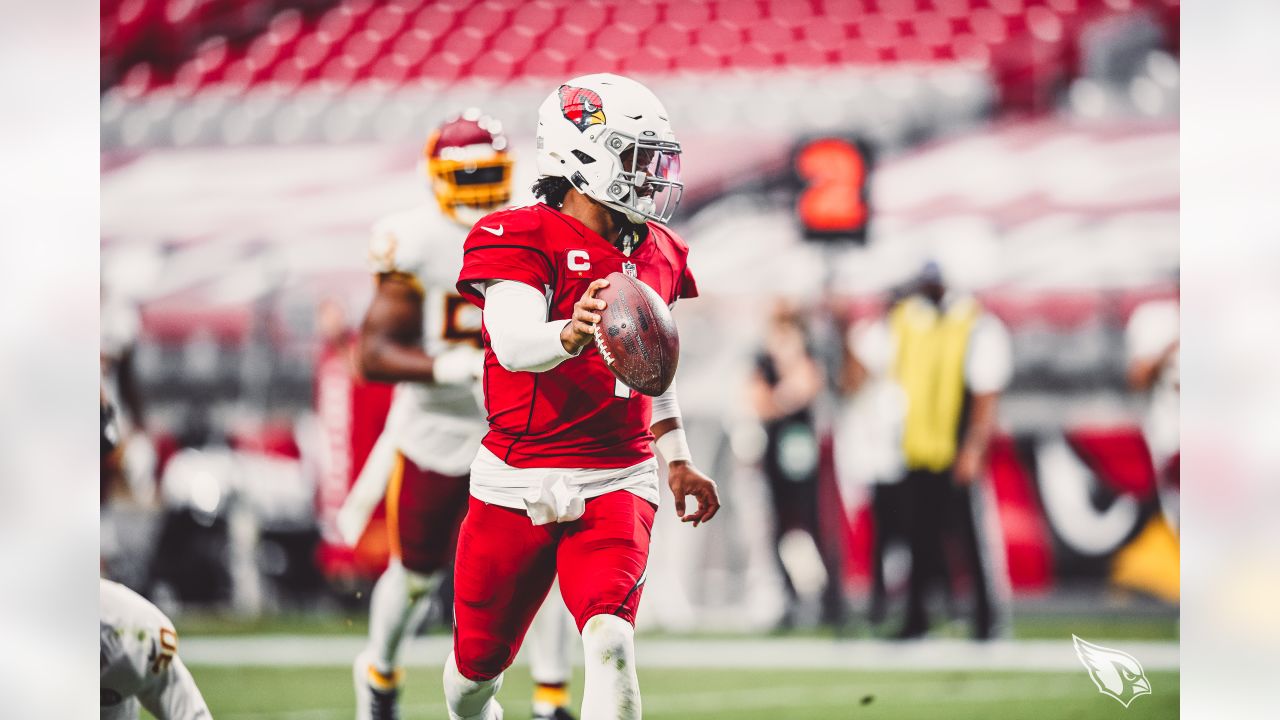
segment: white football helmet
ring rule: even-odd
[[[537,140],[537,169],[541,176],[564,177],[581,193],[624,214],[630,222],[641,223],[651,219],[666,224],[677,208],[684,188],[680,180],[680,147],[671,128],[666,109],[654,94],[639,82],[615,74],[599,73],[573,78],[551,93],[540,107]]]

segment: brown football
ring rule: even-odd
[[[627,386],[645,395],[654,396],[662,394],[673,382],[679,358],[679,342],[678,331],[667,306],[656,292],[643,282],[619,272],[614,272],[607,276],[610,285],[596,292],[596,297],[605,301],[608,306],[600,313],[601,321],[595,330],[595,342],[601,356],[615,376]]]

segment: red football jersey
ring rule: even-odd
[[[488,332],[484,327],[485,362],[484,391],[489,430],[482,443],[497,457],[516,468],[618,468],[632,466],[652,457],[650,424],[652,399],[619,385],[592,342],[578,355],[545,372],[511,372],[502,367],[493,352]],[[456,288],[466,298],[483,309],[484,297],[478,286],[486,280],[511,280],[526,283],[549,297],[548,321],[567,319],[590,283],[615,271],[636,275],[668,302],[697,296],[696,284],[687,266],[688,246],[668,228],[649,222],[649,236],[628,256],[574,218],[543,203],[493,213],[474,225],[465,243],[463,265]]]

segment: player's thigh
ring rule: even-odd
[[[515,657],[534,615],[543,602],[555,576],[555,548],[560,529],[556,526],[534,526],[525,512],[488,504],[471,497],[470,507],[459,532],[454,574],[455,630],[455,659],[462,674],[473,680],[489,679],[505,669]]]
[[[407,569],[422,573],[433,572],[445,566],[452,559],[458,525],[466,512],[469,490],[469,477],[444,475],[419,467],[406,457],[401,456],[398,483],[395,477],[387,496],[395,503],[387,508],[392,523],[393,547]]]
[[[647,566],[655,507],[647,501],[627,491],[615,491],[587,501],[584,515],[566,528],[557,552],[557,564],[561,593],[580,630],[590,617],[601,613],[616,615],[634,624]]]

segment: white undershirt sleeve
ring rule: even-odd
[[[488,285],[485,291],[484,323],[494,352],[500,364],[509,371],[543,372],[551,369],[573,356],[564,349],[559,334],[568,320],[547,321],[547,298],[525,283],[514,281],[497,281]]]
[[[655,397],[652,402],[651,425],[670,418],[680,418],[681,414],[676,393],[676,383],[673,381],[669,388],[660,395]]]

